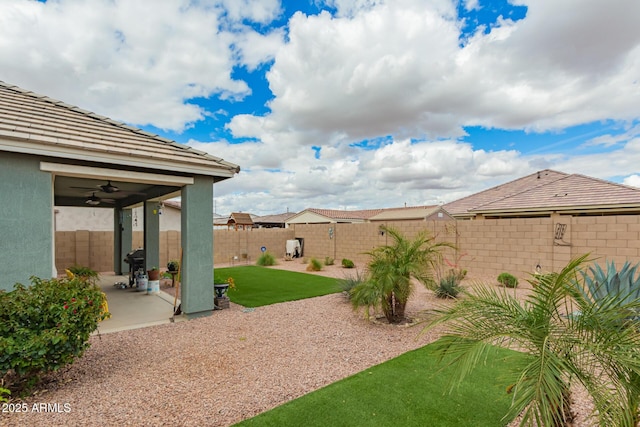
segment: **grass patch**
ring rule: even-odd
[[[308,394],[236,425],[244,427],[252,426],[426,426],[503,426],[512,420],[501,421],[508,410],[512,396],[506,393],[506,387],[516,379],[508,369],[510,359],[527,357],[519,353],[496,348],[492,351],[486,365],[481,365],[470,374],[461,385],[449,393],[449,380],[452,374],[432,353],[431,346],[425,346]]]
[[[233,291],[228,292],[228,296],[232,302],[247,307],[257,307],[276,303],[303,299],[335,293],[341,291],[337,279],[295,272],[252,266],[243,266],[241,267],[218,268],[214,271],[222,277],[233,277],[236,287]]]

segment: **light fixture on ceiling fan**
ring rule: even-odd
[[[85,203],[91,206],[95,206],[99,205],[102,199],[96,196],[95,193],[92,193],[92,195],[88,197],[85,201]]]

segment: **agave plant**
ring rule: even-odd
[[[615,263],[612,261],[606,265],[606,272],[597,263],[586,271],[581,271],[586,288],[583,296],[595,304],[601,306],[607,301],[614,299],[616,303],[623,306],[628,305],[640,298],[640,275],[634,277],[640,263],[633,266],[627,261],[619,271],[616,268]]]

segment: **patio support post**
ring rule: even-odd
[[[181,194],[182,205],[181,226],[181,242],[183,250],[183,262],[181,267],[182,281],[182,289],[181,298],[182,310],[188,318],[200,317],[210,315],[214,307],[213,278],[213,178],[205,176],[194,176],[194,184],[183,186]]]
[[[124,260],[127,253],[131,251],[132,247],[132,210],[130,209],[114,208],[114,270],[116,275],[121,275],[129,270],[129,266]]]
[[[160,267],[159,258],[160,237],[159,216],[159,203],[147,201],[144,204],[144,239],[145,261],[145,270],[148,270],[154,267]]]
[[[31,275],[46,279],[51,278],[55,268],[54,262],[53,237],[54,230],[53,221],[54,206],[51,173],[39,171],[39,159],[25,155],[3,152],[0,156],[0,264],[3,268],[0,280],[0,290],[12,291],[15,283],[29,284]]]

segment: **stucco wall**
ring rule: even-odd
[[[50,174],[39,170],[39,159],[33,156],[1,152],[0,157],[0,265],[4,266],[3,273],[0,277],[0,289],[11,290],[17,281],[28,285],[30,276],[35,275],[45,278],[53,276],[53,243],[52,239],[53,221],[52,181]]]
[[[73,231],[78,230],[101,231],[112,231],[114,224],[114,210],[110,208],[78,207],[56,207],[56,231]],[[179,209],[165,205],[159,218],[160,222],[160,231],[166,231],[171,230],[180,231],[181,214]],[[132,208],[132,229],[135,231],[142,231],[144,220],[143,207]]]

